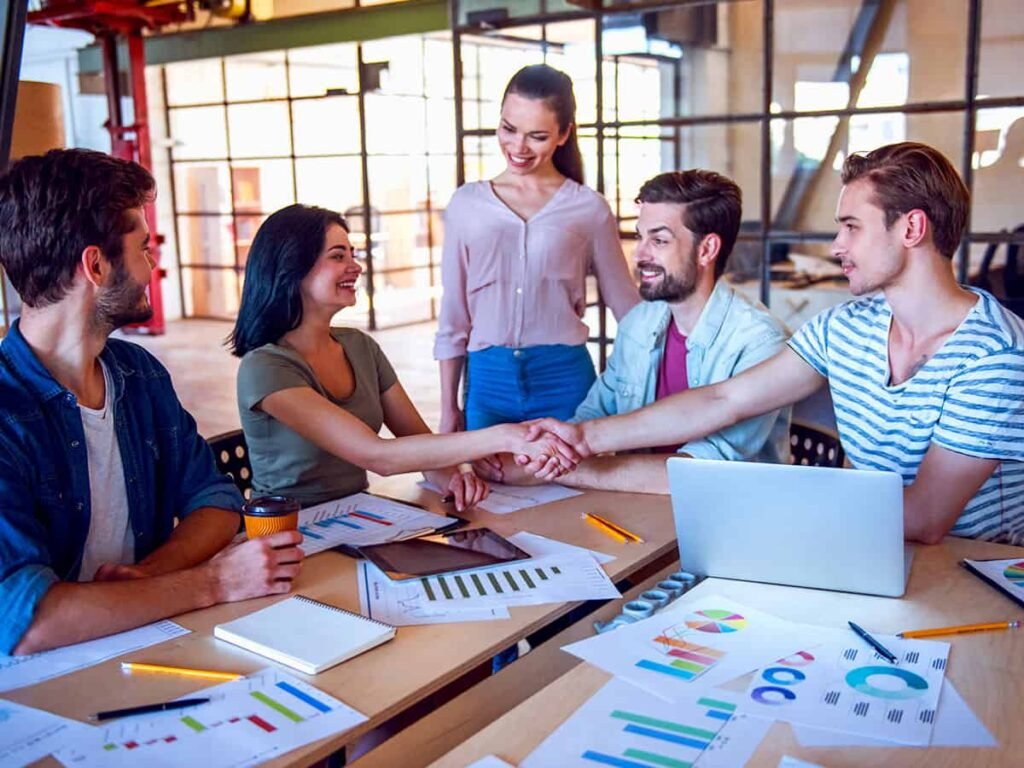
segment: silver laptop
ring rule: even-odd
[[[912,551],[905,551],[903,532],[903,487],[900,475],[890,472],[690,459],[679,457],[666,461],[682,566],[693,573],[718,577],[896,597],[904,595]]]

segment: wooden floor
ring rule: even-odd
[[[235,382],[239,362],[223,344],[232,327],[231,322],[210,320],[180,320],[167,323],[167,333],[161,336],[132,336],[127,338],[151,351],[169,370],[179,397],[187,410],[196,418],[200,432],[205,438],[240,427]],[[372,333],[389,358],[403,385],[429,425],[436,430],[440,416],[440,390],[438,368],[431,354],[436,326],[433,322]]]

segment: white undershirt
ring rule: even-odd
[[[101,362],[105,385],[105,400],[102,408],[98,410],[79,405],[84,432],[87,453],[90,491],[91,516],[89,530],[84,549],[79,581],[91,581],[101,563],[131,564],[135,562],[134,540],[130,521],[123,467],[114,425],[113,396],[112,380],[106,366]]]

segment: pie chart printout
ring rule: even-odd
[[[691,614],[686,618],[685,622],[688,627],[701,632],[725,634],[739,631],[747,627],[747,621],[742,615],[727,610],[715,609],[705,609]]]

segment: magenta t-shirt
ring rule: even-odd
[[[678,329],[674,321],[670,318],[664,352],[659,367],[656,391],[656,400],[660,400],[671,395],[688,389],[687,368],[686,360],[687,352],[687,339]],[[657,447],[654,452],[677,452],[679,445]]]
[[[670,320],[665,345],[664,353],[660,362],[656,392],[656,400],[660,400],[673,394],[686,390],[688,386],[686,358],[687,354],[687,338],[680,333],[674,321]]]

